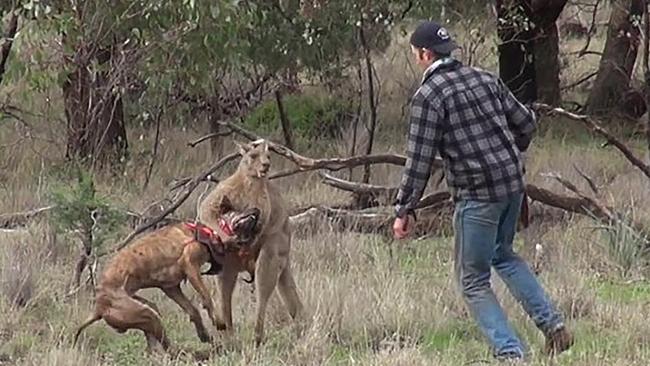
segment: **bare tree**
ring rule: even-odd
[[[637,56],[640,40],[640,23],[643,12],[644,0],[614,0],[612,4],[612,9],[606,41],[599,67],[598,75],[587,101],[584,111],[589,114],[606,114],[618,108],[629,89],[629,83]]]
[[[497,0],[498,32],[501,43],[499,47],[499,72],[505,83],[522,102],[527,103],[538,100],[554,105],[558,105],[561,99],[559,73],[559,39],[556,21],[568,0],[539,1],[527,0]]]
[[[4,74],[5,73],[7,61],[9,57],[15,36],[16,36],[18,27],[18,20],[19,14],[16,9],[12,8],[10,11],[11,14],[5,31],[3,32],[2,43],[0,43],[0,84],[2,83]]]

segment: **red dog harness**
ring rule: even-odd
[[[223,243],[217,232],[216,232],[206,225],[196,222],[186,222],[185,226],[189,229],[195,234],[195,238],[185,243],[188,244],[196,240],[201,243],[211,245],[217,244],[223,249]],[[230,236],[234,236],[234,231],[230,223],[223,219],[220,219],[218,223],[219,227],[226,235]]]
[[[251,258],[252,254],[248,248],[230,248],[226,247],[217,232],[206,225],[198,222],[185,222],[184,225],[194,234],[192,239],[185,242],[186,245],[195,241],[205,246],[210,253],[211,259],[211,268],[203,274],[216,274],[220,271],[221,267],[217,258],[223,257],[226,252],[232,252],[236,250],[237,254],[244,263]],[[218,222],[219,228],[226,236],[235,236],[234,230],[230,222],[220,217]]]

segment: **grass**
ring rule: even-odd
[[[296,278],[309,318],[296,329],[289,319],[278,296],[273,296],[267,319],[267,342],[259,349],[252,348],[254,296],[242,281],[234,294],[235,335],[230,341],[213,332],[226,350],[212,357],[206,365],[466,365],[493,364],[486,344],[467,311],[453,283],[452,238],[448,236],[394,243],[379,236],[331,232],[325,225],[311,235],[298,235],[293,248]],[[543,338],[496,276],[493,285],[513,324],[530,349],[530,365],[645,365],[650,363],[650,333],[646,317],[650,295],[645,266],[633,265],[626,277],[621,276],[620,266],[609,250],[608,238],[593,230],[594,223],[587,218],[563,214],[535,203],[532,227],[517,236],[517,250],[532,262],[536,243],[544,248],[539,277],[577,335],[576,347],[552,361],[542,356]],[[71,347],[71,336],[93,307],[92,291],[84,287],[76,296],[66,296],[78,250],[77,243],[67,236],[53,235],[47,220],[37,220],[21,231],[0,232],[0,348],[0,365],[195,365],[187,357],[175,360],[150,356],[143,352],[146,343],[140,333],[117,334],[100,321],[86,330],[77,349]],[[545,118],[527,156],[528,180],[556,192],[570,194],[560,185],[541,174],[556,171],[586,192],[591,192],[573,166],[591,176],[600,188],[599,198],[617,208],[633,211],[636,219],[650,221],[648,181],[617,152],[599,146],[600,140],[584,132],[583,127],[563,120]],[[166,195],[171,180],[194,174],[215,161],[207,144],[190,148],[185,144],[202,133],[167,125],[162,130],[163,140],[150,186],[143,191],[143,167],[149,163],[152,134],[136,128],[128,129],[132,159],[122,177],[99,176],[98,190],[115,205],[139,211]],[[41,139],[3,149],[2,166],[7,173],[0,171],[0,212],[13,212],[47,205],[47,193],[61,175],[64,141],[50,127],[34,124]],[[388,56],[377,56],[377,74],[384,76],[380,106],[380,130],[375,151],[403,153],[403,102],[419,76],[406,67],[408,54],[404,51],[404,37],[391,46]],[[282,191],[290,206],[346,202],[350,196],[319,184],[319,175],[308,173],[280,180]],[[208,345],[199,343],[190,322],[174,303],[153,289],[142,294],[158,304],[171,340],[189,349],[209,349]],[[588,56],[583,60],[567,63],[562,78],[567,84],[598,65]],[[400,168],[380,166],[373,170],[373,183],[395,185],[399,181]],[[197,201],[209,186],[203,185],[179,208],[179,215],[193,216]],[[475,59],[494,70],[495,58],[487,41]],[[0,147],[16,139],[11,128],[0,129]],[[564,53],[581,48],[582,40],[566,40],[561,47]],[[272,170],[279,171],[290,167],[289,163],[274,157]],[[325,150],[345,152],[344,142],[333,142]],[[54,102],[44,111],[60,117],[60,107]],[[318,156],[324,147],[311,147],[301,153]],[[582,101],[579,87],[566,97]],[[184,291],[198,305],[194,291],[188,288]],[[207,279],[209,287],[216,294],[215,280]],[[594,39],[593,48],[602,46],[602,39]]]

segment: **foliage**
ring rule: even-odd
[[[76,183],[61,182],[50,190],[50,198],[54,207],[52,211],[52,221],[55,228],[58,232],[74,231],[84,244],[92,245],[93,249],[99,248],[108,240],[113,239],[119,229],[125,221],[126,215],[120,210],[113,207],[107,198],[99,196],[96,190],[93,178],[89,173],[77,168],[76,173]]]
[[[283,98],[283,106],[294,133],[302,137],[313,139],[328,137],[337,137],[345,126],[352,120],[353,112],[353,107],[349,101],[333,96],[322,97],[306,95],[289,95]],[[271,100],[262,104],[244,119],[244,125],[262,134],[266,134],[278,130],[280,123],[279,111],[275,100]]]
[[[603,232],[604,236],[605,246],[610,258],[620,270],[620,274],[625,277],[631,274],[631,272],[646,263],[649,254],[647,246],[648,238],[642,233],[636,232],[634,228],[628,224],[628,220],[623,217],[612,224],[596,226]]]

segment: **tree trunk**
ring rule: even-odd
[[[538,101],[547,104],[557,106],[561,103],[560,80],[559,47],[559,36],[556,22],[559,16],[566,4],[568,0],[557,0],[553,1],[533,1],[532,6],[533,14],[532,18],[537,27],[537,31],[534,41],[534,58]]]
[[[12,10],[12,14],[9,20],[7,28],[3,36],[2,43],[0,43],[0,84],[2,83],[4,74],[6,69],[6,64],[9,57],[15,35],[17,34],[18,22],[18,13],[14,10]]]
[[[640,38],[640,32],[639,27],[634,26],[629,19],[633,17],[642,17],[644,0],[617,0],[613,2],[607,37],[596,80],[586,103],[585,112],[589,114],[603,115],[617,109],[629,88],[630,79],[637,56]]]
[[[286,146],[290,149],[294,150],[294,148],[291,125],[286,114],[282,101],[282,97],[280,91],[276,90],[274,94],[275,94],[276,102],[277,106],[282,130]]]
[[[513,19],[528,19],[532,13],[529,2],[525,0],[497,0],[497,9],[498,21],[497,34],[502,43],[498,45],[499,57],[499,75],[517,98],[523,103],[529,103],[537,100],[537,93],[535,71],[535,57],[533,43],[534,31],[532,27],[519,24]]]
[[[208,120],[210,128],[210,133],[220,134],[222,131],[219,121],[221,120],[221,114],[216,106],[211,106],[209,111]],[[210,139],[210,148],[212,156],[215,161],[221,159],[224,154],[224,138],[218,136]]]
[[[560,87],[559,46],[559,39],[556,21],[568,0],[539,1],[535,0],[497,0],[498,26],[497,33],[502,43],[499,46],[499,74],[509,88],[521,102],[528,103],[539,100],[547,104],[556,105],[561,101]]]
[[[648,11],[648,1],[644,0],[643,9],[643,16],[644,20],[643,25],[643,70],[645,82],[644,88],[646,106],[650,107],[650,14]],[[646,141],[646,163],[650,164],[650,113],[646,113],[646,120],[645,133]]]
[[[70,160],[79,160],[94,167],[100,167],[121,162],[127,157],[128,145],[124,121],[123,101],[120,95],[112,91],[113,87],[110,72],[93,72],[90,68],[81,63],[77,63],[62,85],[64,100],[65,115],[68,122],[68,134],[66,154],[66,158]],[[110,55],[107,51],[98,56],[99,63],[110,62]],[[81,49],[76,56],[81,56]],[[83,56],[74,58],[80,60]]]

